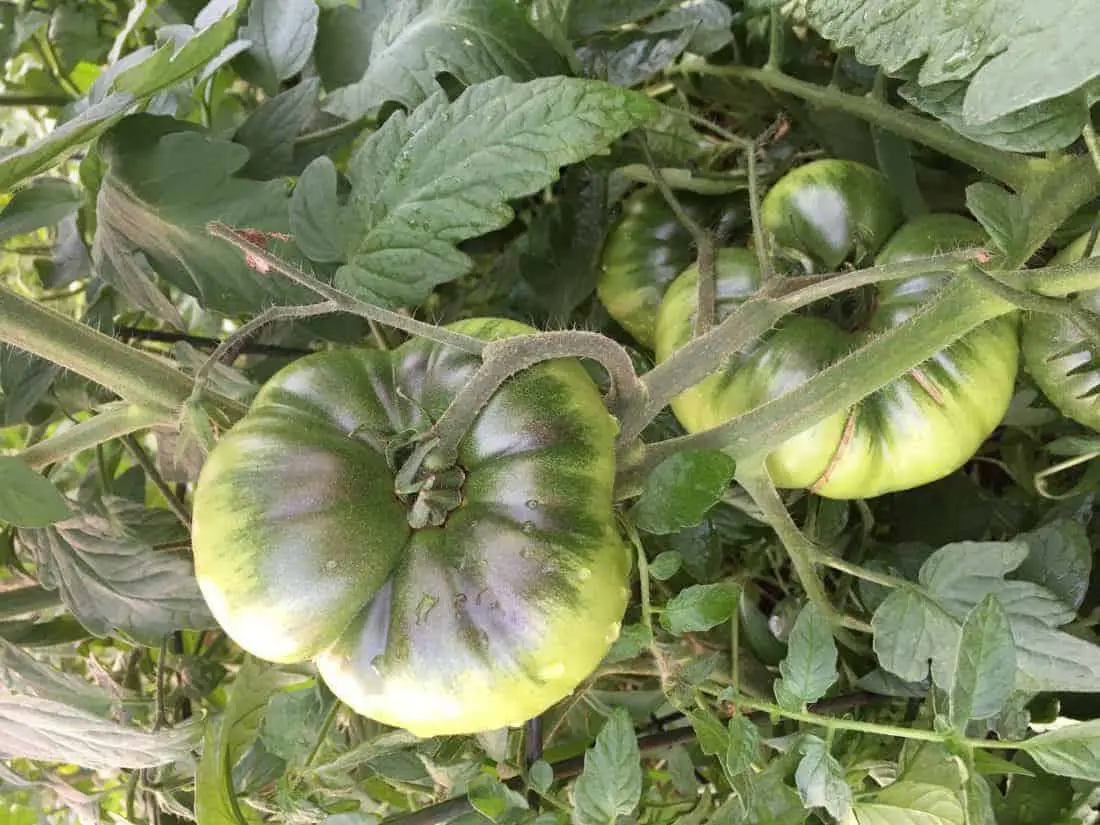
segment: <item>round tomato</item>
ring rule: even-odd
[[[477,732],[523,722],[568,695],[595,668],[617,636],[628,599],[630,558],[616,530],[612,498],[617,426],[583,367],[572,359],[545,362],[524,371],[499,388],[461,443],[457,463],[409,484],[396,483],[402,463],[478,368],[479,358],[418,338],[395,350],[337,349],[301,358],[278,373],[264,386],[245,417],[219,442],[202,470],[195,496],[193,540],[197,578],[214,615],[233,640],[260,658],[283,663],[315,659],[321,675],[337,696],[362,715],[426,736]],[[532,331],[512,321],[476,318],[451,328],[486,339]],[[435,510],[438,526],[414,528],[424,507]]]
[[[870,258],[902,221],[902,213],[885,176],[873,168],[854,162],[835,159],[823,159],[798,167],[784,175],[769,191],[761,203],[761,224],[779,248],[796,250],[820,262],[829,270],[836,270],[846,259],[858,263]]]
[[[1051,314],[1031,313],[1022,324],[1022,349],[1025,366],[1036,383],[1053,404],[1066,416],[1093,429],[1100,430],[1100,396],[1096,390],[1100,385],[1100,349],[1088,334],[1071,321]],[[1083,258],[1088,250],[1088,233],[1061,251],[1051,262],[1058,265],[1068,264]],[[1100,290],[1089,290],[1076,295],[1074,299],[1084,309],[1100,317]],[[1091,256],[1100,255],[1100,243],[1091,250]]]
[[[970,458],[1003,417],[1013,390],[1018,359],[1015,319],[1007,316],[985,324],[906,375],[870,395],[850,409],[836,413],[781,445],[768,458],[769,471],[778,486],[809,489],[828,498],[867,498],[928,483],[950,473]],[[880,284],[872,313],[852,332],[823,317],[788,315],[772,332],[729,361],[727,367],[679,396],[671,406],[689,433],[709,429],[792,390],[881,330],[900,324],[935,293],[949,273],[932,271],[924,275]],[[955,215],[927,215],[899,228],[876,258],[880,264],[919,258],[986,241],[981,229],[973,222]],[[661,362],[692,339],[698,275],[694,266],[687,269],[670,287],[658,314],[656,355]],[[760,273],[754,254],[741,248],[720,251],[717,287],[719,317],[724,317],[760,287]]]
[[[624,200],[621,217],[608,235],[601,257],[598,296],[610,315],[638,342],[650,350],[654,345],[654,327],[657,309],[668,285],[696,256],[690,232],[682,225],[657,188],[647,187],[636,191]],[[739,200],[707,198],[680,193],[677,196],[688,215],[704,226],[723,233],[745,221],[746,209]]]

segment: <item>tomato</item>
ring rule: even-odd
[[[867,498],[928,483],[950,473],[971,457],[1000,421],[1012,395],[1018,360],[1015,317],[1005,317],[989,322],[947,348],[909,374],[875,392],[850,409],[836,413],[784,443],[768,457],[768,468],[778,486],[809,489],[827,498]],[[903,322],[941,286],[948,273],[932,271],[924,275],[881,284],[870,316],[852,333],[826,318],[803,315],[786,316],[774,330],[729,362],[726,368],[677,397],[671,407],[689,433],[709,429],[792,390],[878,332]],[[893,235],[876,259],[881,264],[925,257],[962,246],[982,244],[986,238],[977,224],[955,215],[926,215],[905,225]],[[673,282],[658,313],[656,356],[662,362],[693,337],[698,272],[693,265]],[[760,287],[760,273],[754,254],[741,248],[720,250],[717,287],[719,317],[723,318]]]
[[[846,259],[859,263],[871,257],[902,221],[900,206],[892,194],[888,180],[878,171],[859,163],[835,159],[823,159],[798,167],[784,175],[769,191],[761,203],[761,224],[780,249],[794,249],[817,260],[829,270],[836,270]]]
[[[478,732],[523,722],[568,695],[596,667],[618,634],[629,593],[630,558],[616,530],[612,500],[617,426],[580,362],[560,360],[539,364],[517,375],[497,391],[461,443],[456,467],[438,469],[418,493],[394,486],[396,473],[418,434],[425,433],[479,366],[477,357],[418,338],[391,352],[343,348],[303,357],[280,371],[263,387],[247,414],[216,446],[202,470],[195,495],[193,544],[198,581],[216,619],[235,642],[260,658],[283,663],[313,660],[336,695],[361,714],[424,736]],[[512,320],[474,319],[451,327],[486,339],[529,332]],[[414,529],[416,509],[429,504],[442,514],[440,526]]]
[[[636,191],[625,199],[621,217],[608,235],[601,257],[601,273],[597,288],[598,296],[610,315],[638,342],[650,350],[654,345],[654,327],[657,309],[668,285],[696,256],[690,233],[681,224],[657,188],[647,187]],[[723,232],[745,221],[746,209],[739,200],[700,197],[678,193],[681,204],[689,216],[706,227]]]
[[[1094,429],[1100,430],[1100,396],[1096,393],[1100,383],[1100,349],[1090,336],[1071,321],[1051,314],[1032,313],[1022,324],[1022,349],[1025,366],[1039,388],[1065,416]],[[1052,260],[1052,264],[1063,265],[1082,259],[1088,249],[1088,233],[1077,239]],[[1100,290],[1089,290],[1076,295],[1074,299],[1083,309],[1100,316]],[[1100,243],[1091,252],[1092,257],[1100,254]]]

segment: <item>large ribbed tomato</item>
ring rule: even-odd
[[[835,414],[781,445],[768,458],[769,469],[778,486],[809,489],[830,498],[865,498],[921,485],[946,475],[968,460],[1000,421],[1012,395],[1018,360],[1015,317],[1003,317],[983,325],[901,378],[880,389],[851,408]],[[879,331],[902,323],[941,286],[948,273],[931,271],[925,275],[880,284],[872,312],[852,332],[827,318],[802,315],[788,316],[774,330],[727,364],[726,368],[681,395],[671,404],[679,420],[691,433],[708,429],[792,390]],[[955,215],[927,215],[905,225],[894,234],[877,256],[877,264],[899,262],[985,242],[984,234],[974,222]],[[656,356],[662,362],[692,338],[696,305],[697,271],[691,266],[670,287],[658,314]],[[724,317],[760,287],[760,274],[754,254],[742,249],[727,249],[720,252],[717,287],[719,317]]]
[[[1100,430],[1100,349],[1091,336],[1070,320],[1053,314],[1033,313],[1022,323],[1022,352],[1026,369],[1051,402],[1066,416],[1096,430]],[[1089,235],[1085,234],[1067,247],[1052,260],[1052,264],[1068,264],[1083,258],[1088,250]],[[1077,294],[1074,299],[1080,307],[1094,314],[1100,323],[1100,290],[1089,290]],[[1100,255],[1100,243],[1091,250],[1091,256]]]
[[[657,309],[669,284],[696,256],[689,231],[685,228],[657,189],[646,187],[636,191],[624,200],[621,217],[608,235],[601,257],[598,296],[610,315],[644,347],[652,349],[654,345],[654,327]],[[689,216],[712,231],[723,234],[745,220],[748,212],[742,201],[735,198],[710,198],[678,193],[681,204]]]
[[[478,366],[477,357],[418,338],[393,351],[337,349],[299,359],[264,385],[247,414],[215,447],[201,473],[195,497],[194,548],[197,579],[216,619],[237,643],[259,657],[282,663],[313,660],[336,695],[361,714],[424,736],[475,732],[523,722],[569,694],[597,665],[617,636],[628,598],[629,555],[616,531],[612,501],[617,425],[581,364],[567,360],[545,362],[520,373],[497,390],[461,443],[457,465],[420,478],[419,492],[394,480],[416,439],[441,415]],[[516,322],[478,319],[451,327],[487,339],[532,331]],[[441,514],[439,526],[414,529],[409,515],[427,507]]]

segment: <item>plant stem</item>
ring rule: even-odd
[[[183,342],[198,347],[215,348],[222,343],[222,339],[192,335],[157,329],[149,329],[124,326],[115,326],[115,336],[124,341],[137,340],[170,343]],[[244,346],[241,351],[254,354],[271,355],[306,355],[315,351],[309,349],[257,343]]]
[[[860,632],[871,633],[871,627],[862,621],[841,615],[832,605],[814,565],[819,549],[796,525],[768,475],[762,459],[758,458],[744,462],[734,478],[744,488],[760,509],[763,516],[779,537],[789,557],[807,597],[824,617],[838,629],[847,627]],[[842,639],[850,646],[859,649],[865,646],[844,633]]]
[[[851,563],[832,555],[817,548],[813,554],[813,560],[819,564],[848,574],[855,577],[889,588],[911,588],[916,587],[913,582],[885,573],[868,570],[859,565]]]
[[[930,742],[946,742],[952,740],[951,734],[942,734],[937,731],[876,723],[863,722],[822,715],[807,711],[797,711],[787,710],[773,704],[739,696],[733,700],[738,706],[834,730],[844,730],[905,739]],[[974,748],[1016,750],[1024,748],[1024,742],[966,738],[958,741],[967,746]]]
[[[642,407],[644,389],[635,372],[629,354],[617,343],[600,334],[582,331],[552,331],[495,340],[487,343],[483,352],[483,362],[472,378],[455,397],[430,431],[439,439],[433,458],[433,466],[447,466],[457,459],[458,446],[478,415],[504,381],[521,371],[541,362],[558,358],[586,357],[596,361],[607,370],[611,380],[611,389],[607,400],[610,407],[623,416]]]
[[[640,416],[624,419],[622,441],[628,444],[675,396],[703,380],[714,371],[715,366],[765,333],[783,316],[824,298],[872,283],[909,277],[933,271],[942,266],[949,269],[960,262],[976,257],[977,250],[965,250],[960,253],[870,268],[851,273],[774,280],[745,301],[709,333],[693,340],[641,378],[649,396]]]
[[[776,274],[768,249],[761,218],[760,211],[759,183],[757,165],[757,146],[754,142],[747,155],[748,196],[754,248],[760,270],[762,283],[767,284],[775,278]]]
[[[6,93],[0,95],[0,107],[58,106],[64,106],[72,101],[71,97],[63,95]]]
[[[340,700],[334,699],[332,705],[323,720],[317,736],[303,765],[308,768],[313,764],[321,749],[342,704]]]
[[[847,113],[906,138],[910,139],[964,162],[1020,191],[1031,178],[1050,162],[998,150],[965,138],[945,125],[930,118],[899,110],[873,99],[849,94],[832,87],[827,87],[804,81],[769,68],[760,69],[746,66],[720,66],[704,63],[683,63],[665,70],[669,72],[704,74],[754,82],[815,104]]]
[[[324,314],[332,314],[339,311],[337,305],[329,300],[318,304],[296,307],[271,307],[239,328],[230,336],[219,344],[208,358],[197,370],[194,377],[196,397],[204,391],[210,371],[225,359],[229,353],[241,347],[262,328],[277,320],[306,318]]]
[[[229,242],[261,264],[330,301],[341,311],[360,316],[448,346],[453,346],[462,351],[480,355],[485,347],[487,342],[372,305],[319,280],[289,264],[266,249],[254,243],[224,224],[213,222],[207,225],[208,234]]]
[[[165,481],[157,468],[133,435],[128,434],[121,437],[123,444],[147,477],[164,497],[169,508],[184,527],[191,531],[191,519],[190,515]]]
[[[695,322],[695,336],[703,335],[714,326],[716,306],[716,248],[713,236],[686,212],[658,169],[651,153],[648,143],[643,136],[640,140],[642,150],[656,186],[674,213],[677,219],[692,236],[697,252],[696,266],[698,271],[697,311]]]
[[[23,450],[16,455],[31,467],[42,467],[116,438],[160,424],[174,424],[173,416],[160,409],[126,404],[115,404],[105,408],[98,414],[81,422],[58,434]]]
[[[177,411],[191,395],[193,384],[191,379],[162,359],[130,347],[90,327],[0,287],[0,340],[44,358],[100,384],[131,402],[171,412]],[[216,409],[231,421],[241,417],[246,411],[244,404],[212,392],[208,397]]]
[[[905,322],[884,332],[864,346],[821,371],[796,389],[709,430],[656,443],[648,448],[643,472],[659,463],[673,453],[688,449],[721,449],[739,462],[755,455],[765,455],[783,443],[840,410],[848,408],[918,365],[981,324],[1014,310],[1012,304],[982,289],[970,279],[955,278]],[[650,394],[655,395],[653,384],[650,380]]]

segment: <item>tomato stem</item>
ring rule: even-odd
[[[646,403],[638,415],[623,419],[622,443],[630,443],[661,410],[680,393],[703,380],[731,355],[740,351],[766,332],[785,315],[822,299],[862,286],[883,281],[901,279],[933,271],[939,267],[950,270],[960,262],[976,257],[980,250],[963,250],[957,253],[869,268],[857,272],[783,279],[771,282],[743,303],[706,335],[696,338],[641,378],[647,392]],[[648,469],[656,465],[647,462]],[[671,453],[664,453],[662,460]]]
[[[43,467],[80,452],[119,437],[160,424],[173,425],[173,416],[159,409],[122,403],[110,405],[104,408],[96,415],[84,420],[46,440],[25,449],[16,455],[31,467]]]
[[[757,700],[748,697],[738,696],[731,700],[740,707],[760,711],[807,724],[816,725],[831,730],[844,730],[912,740],[941,743],[955,741],[972,748],[1011,750],[1026,749],[1027,745],[1026,741],[1013,741],[967,738],[959,740],[950,732],[941,732],[933,730],[859,721],[823,715],[807,711],[795,711],[782,708],[774,704]]]
[[[473,354],[480,355],[487,344],[482,340],[415,319],[408,316],[367,303],[298,269],[249,239],[244,234],[217,222],[207,224],[207,230],[210,235],[228,241],[260,265],[278,273],[324,298],[333,304],[336,310],[359,316]]]
[[[193,388],[192,380],[165,360],[133,348],[89,326],[0,287],[0,340],[37,355],[100,384],[130,402],[164,411],[175,412],[189,399]],[[214,407],[229,420],[236,420],[247,410],[242,403],[213,392],[209,398]]]
[[[648,144],[643,135],[639,140],[642,150],[656,186],[682,226],[691,234],[697,250],[698,289],[697,298],[698,309],[695,321],[695,336],[703,335],[714,326],[716,306],[716,245],[712,234],[705,229],[686,212],[656,165]]]
[[[900,110],[876,99],[845,93],[834,87],[827,87],[795,78],[773,68],[757,68],[745,66],[721,66],[701,62],[685,61],[667,69],[665,73],[700,74],[750,81],[818,105],[847,113],[901,136],[915,141],[966,163],[1020,191],[1035,174],[1046,167],[1050,162],[1004,151],[967,139],[945,125],[930,118]]]
[[[650,469],[673,453],[690,449],[721,449],[739,462],[758,454],[765,455],[783,443],[840,410],[846,409],[922,362],[982,324],[1016,309],[1011,303],[985,290],[969,278],[955,278],[910,318],[815,375],[798,388],[711,429],[650,445],[643,467]],[[738,333],[759,321],[759,317],[741,320]],[[651,404],[659,397],[653,386],[655,382],[650,378]],[[675,357],[660,366],[672,365]],[[727,328],[725,321],[715,332]],[[679,352],[688,352],[692,344]],[[742,308],[752,305],[752,298]]]
[[[612,384],[606,400],[609,407],[621,417],[633,416],[644,404],[644,385],[639,381],[628,353],[617,343],[600,334],[586,331],[553,331],[498,339],[485,344],[482,364],[472,378],[454,398],[431,430],[439,441],[431,460],[433,468],[452,464],[457,458],[458,446],[480,412],[500,386],[509,378],[527,368],[551,359],[584,357],[597,361],[608,373]]]
[[[833,606],[815,569],[815,560],[821,551],[796,525],[768,474],[762,457],[752,457],[743,462],[734,478],[743,487],[760,509],[762,517],[776,533],[783,545],[808,599],[834,627],[838,638],[853,650],[863,650],[866,646],[846,632],[845,627],[869,634],[872,627],[862,621],[844,616]]]

